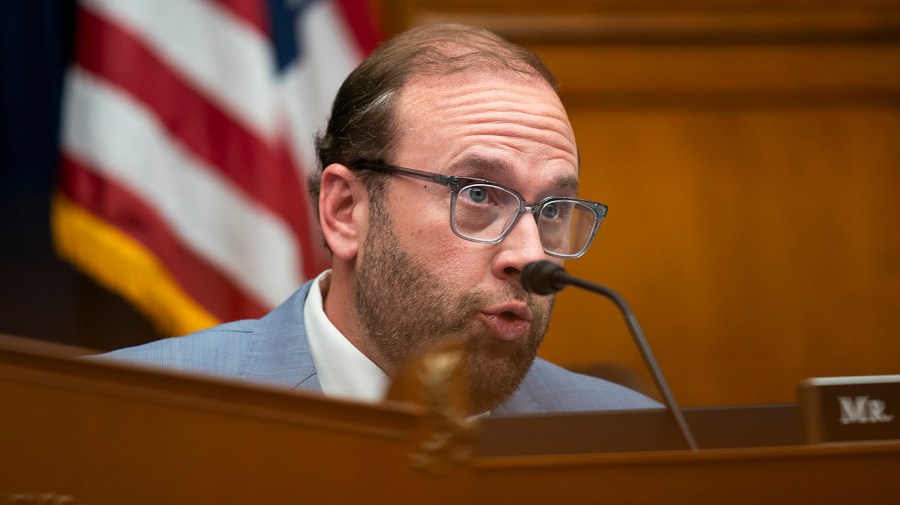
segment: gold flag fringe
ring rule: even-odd
[[[181,289],[155,255],[125,233],[94,215],[58,191],[53,198],[51,224],[52,234],[56,249],[60,256],[85,272],[106,288],[121,295],[149,318],[158,329],[168,335],[181,335],[212,326],[220,322]]]

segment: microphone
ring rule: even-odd
[[[570,275],[563,268],[548,261],[538,261],[527,264],[523,269],[520,278],[522,285],[526,291],[540,295],[547,295],[557,292],[568,285],[573,285],[604,296],[612,300],[619,309],[646,364],[676,423],[679,428],[688,447],[693,451],[697,451],[698,447],[691,432],[675,399],[633,313],[625,300],[614,291],[602,285],[583,280]]]

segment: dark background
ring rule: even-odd
[[[57,257],[50,236],[50,203],[55,184],[57,162],[60,103],[63,80],[75,39],[75,0],[25,0],[0,2],[0,122],[0,260],[0,332],[99,349],[110,349],[145,342],[161,336],[146,319],[120,298],[107,291]]]

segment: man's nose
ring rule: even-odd
[[[494,265],[494,274],[499,278],[505,278],[518,275],[527,264],[536,261],[549,259],[543,247],[535,218],[531,212],[525,212],[513,227],[503,241],[499,244],[499,249]]]

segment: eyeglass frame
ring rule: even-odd
[[[539,214],[547,204],[562,201],[569,201],[584,205],[594,213],[595,219],[589,236],[584,246],[575,254],[563,254],[549,251],[542,245],[544,252],[550,256],[567,259],[574,259],[582,257],[590,247],[602,222],[608,213],[608,206],[599,202],[574,197],[554,196],[548,196],[534,203],[528,203],[520,193],[514,189],[485,179],[434,173],[395,165],[383,162],[364,159],[359,159],[349,167],[354,170],[361,170],[365,169],[390,175],[403,175],[428,180],[437,184],[445,186],[451,191],[451,198],[450,227],[454,234],[465,240],[478,243],[495,244],[502,242],[509,234],[525,212],[531,212],[537,224],[540,218]],[[454,200],[458,198],[459,191],[474,184],[483,184],[493,186],[508,192],[518,199],[519,207],[515,217],[511,221],[498,238],[489,240],[467,236],[458,231],[453,216]]]

